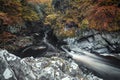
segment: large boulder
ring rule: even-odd
[[[15,79],[22,80],[79,80],[83,78],[83,74],[81,70],[82,69],[79,69],[78,65],[73,61],[67,61],[63,59],[57,57],[45,58],[46,57],[36,58],[30,57],[24,58],[22,59],[14,55],[9,53],[5,50],[0,50],[0,80],[17,80]],[[88,78],[84,79],[87,80],[87,79]]]

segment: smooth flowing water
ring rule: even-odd
[[[74,40],[70,40],[68,45],[66,46],[62,46],[61,48],[68,54],[81,66],[83,66],[87,68],[95,73],[95,75],[99,76],[99,77],[104,79],[105,80],[120,80],[120,60],[118,59],[114,59],[103,57],[99,55],[93,54],[84,50],[81,49],[76,45],[72,43]]]
[[[76,62],[80,67],[82,66],[86,68],[90,71],[95,75],[103,79],[104,80],[120,80],[120,60],[115,58],[112,59],[112,58],[100,56],[101,55],[97,54],[99,55],[91,53],[87,51],[83,50],[78,46],[80,44],[78,43],[73,42],[76,41],[76,38],[72,38],[74,39],[68,39],[67,43],[69,44],[67,45],[63,45],[61,46],[62,50],[67,54],[65,55],[70,55]],[[48,32],[47,30],[44,34],[44,36],[42,42],[48,46],[47,49],[44,50],[49,50],[48,49],[48,48],[54,52],[57,52],[57,48],[48,41],[50,40],[46,38],[48,38]],[[43,46],[36,46],[38,47],[33,46],[36,51],[36,47],[38,51],[41,52],[42,49],[43,51],[43,48],[47,48]],[[30,50],[28,49],[32,47],[29,47],[23,50],[24,53],[26,50]]]
[[[48,35],[47,35],[49,31],[47,31],[43,34],[45,35],[43,39],[43,42],[50,48],[55,51],[56,51],[56,49],[53,45],[49,43],[47,39]]]

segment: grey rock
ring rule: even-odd
[[[10,26],[10,24],[7,28],[7,32],[8,31],[12,33],[19,33],[21,30],[23,26],[17,24],[15,25]]]
[[[9,53],[5,50],[0,50],[0,80],[79,80],[83,78],[83,74],[81,70],[75,62],[71,60],[72,61],[67,61],[61,58],[56,57],[46,58],[45,57],[37,58],[30,57],[24,58],[22,59],[14,55]]]
[[[70,38],[63,40],[65,41],[70,45],[75,45],[82,49],[92,52],[97,53],[104,54],[108,53],[106,54],[115,53],[120,53],[120,34],[119,36],[120,32],[100,32],[93,30],[84,30],[82,31],[81,31],[79,35],[80,35],[79,37],[75,38]]]
[[[34,40],[32,36],[26,36],[24,37],[18,37],[16,41],[15,40],[14,45],[16,45],[20,47],[23,47],[28,46],[33,44],[33,40]]]

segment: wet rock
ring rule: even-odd
[[[9,34],[8,37],[8,41],[6,42],[2,42],[0,48],[5,49],[6,49],[11,52],[13,52],[11,53],[15,52],[20,49],[24,47],[29,46],[33,44],[35,40],[34,40],[33,36],[17,36],[17,34],[15,38],[11,38],[13,37],[11,35],[9,40]]]
[[[33,37],[31,36],[26,36],[24,37],[18,37],[16,41],[15,40],[14,44],[20,47],[23,47],[28,46],[33,44]]]
[[[61,44],[62,45],[68,44],[65,42],[61,39],[60,39],[55,35],[53,30],[51,29],[50,28],[48,34],[47,32],[48,37],[47,38],[48,42],[49,42],[56,47],[60,48]]]
[[[22,29],[23,25],[15,24],[17,25],[13,25],[11,26],[10,24],[7,28],[7,32],[8,31],[12,33],[20,33],[21,29]]]
[[[41,21],[37,21],[29,22],[31,21],[26,21],[25,23],[27,27],[27,30],[28,28],[29,32],[27,32],[31,34],[32,33],[38,33],[44,30],[42,30],[43,28],[43,23]],[[28,35],[29,35],[30,34],[28,34]]]
[[[44,44],[40,44],[42,45],[32,45],[21,48],[17,51],[16,50],[16,54],[14,54],[22,58],[27,57],[32,57],[30,56],[35,57],[39,57],[45,55],[48,48],[48,46]]]
[[[12,60],[10,61],[12,61],[16,59],[16,57],[18,61],[20,59],[15,56],[10,54],[7,54],[9,53],[5,50],[0,50],[0,79],[3,80],[16,80],[15,74],[14,74],[12,69],[10,67],[8,63],[8,61]],[[7,56],[9,57],[6,57]]]
[[[66,39],[66,41],[67,41],[69,45],[75,45],[82,49],[89,51],[93,53],[105,54],[108,53],[106,54],[113,53],[120,53],[120,32],[100,32],[93,30],[85,30],[81,31],[79,35],[80,35],[78,39],[78,36],[77,38],[73,38],[70,40],[71,39]],[[72,43],[71,41],[72,39]]]
[[[67,61],[63,59],[57,57],[45,58],[46,57],[36,58],[30,57],[24,58],[22,59],[14,55],[9,53],[5,50],[0,50],[0,79],[3,80],[17,80],[15,79],[22,80],[57,80],[55,79],[60,80],[79,80],[83,78],[83,74],[81,70],[79,68],[77,64],[73,61]]]

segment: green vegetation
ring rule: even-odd
[[[6,25],[19,24],[23,22],[24,21],[32,21],[39,20],[39,16],[38,15],[30,5],[26,5],[28,4],[25,2],[20,2],[20,0],[0,0],[0,5],[1,3],[0,8],[0,20],[4,21],[3,22],[3,26],[5,24]]]
[[[79,29],[83,29],[90,28],[94,29],[99,30],[113,31],[120,30],[120,4],[118,1],[118,0],[82,0],[46,0],[23,0],[21,3],[20,0],[0,0],[0,24],[2,25],[6,25],[21,24],[26,21],[30,21],[30,22],[34,21],[42,20],[43,23],[48,25],[49,24],[54,31],[54,32],[57,36],[68,37],[72,37],[76,35],[76,30]]]

